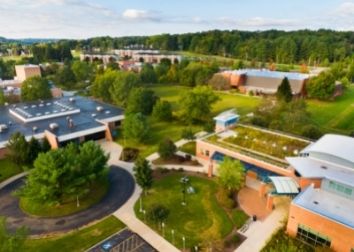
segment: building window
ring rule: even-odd
[[[303,225],[299,225],[298,228],[297,234],[297,238],[310,245],[316,247],[330,247],[331,243],[330,239],[328,237],[324,236],[313,230]]]
[[[209,150],[208,149],[207,151],[206,149],[205,154],[208,158],[210,154]]]

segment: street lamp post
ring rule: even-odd
[[[184,207],[186,204],[186,189],[187,185],[189,182],[189,178],[187,176],[183,176],[185,177],[182,177],[180,181],[182,184],[182,193],[183,197],[182,204]]]
[[[175,232],[172,228],[171,232],[172,238],[172,244],[174,244],[174,236]]]
[[[81,206],[80,205],[78,194],[76,198],[77,200],[77,208]]]
[[[139,212],[141,213],[143,211],[142,206],[142,197],[140,197],[139,201],[140,205]]]
[[[185,249],[185,237],[183,235],[182,239],[183,243],[183,252]]]
[[[146,221],[146,210],[143,210],[144,218],[145,223]]]
[[[162,225],[162,232],[164,238],[165,236],[165,224],[163,221],[161,225]]]

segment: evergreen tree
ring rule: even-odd
[[[162,159],[166,160],[173,157],[177,150],[177,148],[173,141],[169,139],[166,139],[161,142],[160,143],[158,147],[158,153]]]
[[[151,167],[148,161],[142,157],[139,157],[136,161],[133,169],[134,173],[134,176],[137,183],[143,190],[146,194],[146,191],[150,188],[151,188],[153,182],[152,171]]]
[[[172,106],[170,102],[166,101],[163,101],[159,100],[161,101],[157,101],[153,109],[153,117],[154,117],[159,120],[163,121],[167,121],[171,120],[173,116],[172,113]]]
[[[289,102],[292,100],[292,92],[291,87],[289,81],[287,77],[285,77],[282,81],[280,85],[277,90],[276,96],[279,101],[284,101],[288,103]]]
[[[29,146],[27,141],[26,140],[24,135],[19,132],[16,132],[10,136],[7,146],[8,152],[8,156],[12,161],[18,165],[22,166],[23,165],[28,164],[29,158]]]
[[[6,101],[3,89],[1,87],[0,90],[0,106],[3,106],[4,105]]]
[[[34,162],[38,155],[42,150],[42,147],[40,143],[36,138],[32,137],[28,143],[29,152],[28,155],[28,163],[31,164]]]

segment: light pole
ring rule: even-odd
[[[142,206],[142,197],[141,195],[139,201],[140,205],[139,212],[141,213],[143,211]]]
[[[143,210],[144,218],[145,223],[146,221],[146,210]]]
[[[182,184],[182,193],[183,197],[182,204],[184,207],[186,204],[186,187],[189,182],[189,178],[187,176],[183,176],[185,177],[182,177],[180,181]]]
[[[76,198],[77,200],[77,208],[81,206],[80,205],[78,194]]]
[[[174,244],[174,236],[175,232],[172,228],[171,232],[172,238],[172,244]]]
[[[183,250],[185,250],[185,237],[183,235],[182,239],[183,243]]]
[[[162,222],[162,230],[163,238],[165,235],[165,224],[166,223]]]

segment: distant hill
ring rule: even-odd
[[[15,39],[11,39],[3,37],[0,36],[0,43],[17,43],[29,45],[29,44],[42,43],[47,43],[56,42],[60,39],[51,39],[35,38],[31,38]]]

